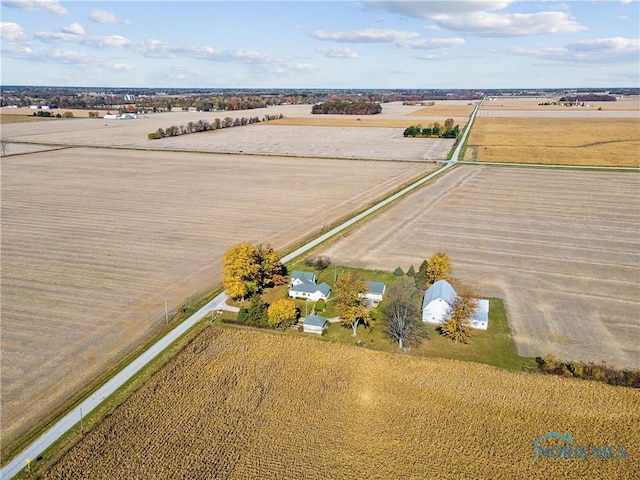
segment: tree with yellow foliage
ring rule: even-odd
[[[470,325],[470,319],[474,316],[478,306],[478,302],[474,294],[469,291],[465,291],[457,296],[448,310],[446,319],[440,328],[440,332],[445,336],[449,338],[455,343],[461,342],[467,344],[472,334],[472,329]]]
[[[243,298],[261,292],[263,288],[281,283],[284,276],[284,268],[276,251],[270,244],[255,246],[245,242],[234,245],[227,251],[223,259],[223,285],[228,295],[233,298]]]
[[[353,336],[357,336],[357,328],[360,323],[368,326],[371,316],[364,297],[368,290],[366,282],[359,273],[350,271],[338,279],[336,283],[336,310],[340,318],[343,325],[351,327],[353,332]]]
[[[260,264],[258,261],[258,248],[248,243],[244,242],[232,246],[225,254],[223,261],[223,273],[224,277],[223,282],[224,289],[231,298],[244,298],[259,291],[260,285],[259,286]]]
[[[297,308],[294,301],[290,299],[278,299],[271,304],[268,309],[268,324],[274,328],[281,327],[286,328],[295,322],[298,312]]]
[[[452,270],[450,261],[447,253],[442,252],[438,252],[428,259],[423,261],[419,269],[414,278],[416,287],[420,289],[425,289],[429,287],[439,280],[448,280]]]

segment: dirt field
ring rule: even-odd
[[[476,120],[468,139],[465,160],[495,162],[538,163],[569,165],[587,165],[640,167],[640,118],[597,119],[593,118],[538,118],[534,117],[516,118],[503,118],[481,117]]]
[[[385,117],[380,116],[380,124],[398,125],[393,128],[368,128],[372,125],[353,127],[336,126],[341,122],[356,122],[355,118],[351,119],[328,117],[322,120],[333,126],[312,126],[279,125],[270,122],[148,141],[147,134],[172,125],[178,126],[202,119],[212,120],[218,116],[242,117],[284,112],[288,116],[285,120],[295,123],[314,123],[309,105],[278,107],[220,114],[180,112],[146,115],[134,120],[72,119],[56,119],[41,122],[4,124],[2,137],[8,139],[7,154],[22,153],[25,144],[11,142],[37,142],[53,145],[76,145],[189,151],[295,155],[317,157],[374,159],[388,159],[410,161],[431,161],[445,159],[453,144],[453,139],[406,139],[402,134],[405,127],[416,122],[416,118],[407,119],[406,112],[414,111],[416,107],[393,106]],[[462,118],[459,123],[465,125],[467,119]],[[442,122],[443,118],[435,119]]]
[[[619,99],[614,102],[585,102],[585,105],[573,106],[568,107],[563,105],[541,105],[544,103],[549,103],[558,102],[560,97],[513,98],[502,97],[498,97],[487,99],[481,107],[480,111],[486,111],[490,110],[499,111],[507,111],[511,110],[524,111],[547,112],[552,112],[556,114],[560,112],[571,112],[571,114],[584,115],[599,109],[603,111],[617,111],[619,115],[624,111],[640,112],[640,97],[634,96]]]
[[[392,270],[399,265],[405,270],[412,264],[417,268],[422,260],[439,251],[447,251],[452,261],[455,277],[475,287],[480,295],[504,298],[515,342],[521,355],[536,356],[551,353],[562,359],[603,361],[622,367],[640,367],[640,234],[640,175],[633,173],[613,173],[467,166],[459,167],[321,251],[336,263],[371,268]]]
[[[572,478],[630,479],[640,468],[640,436],[637,427],[640,398],[632,389],[576,380],[507,371],[483,365],[439,359],[409,357],[297,337],[210,327],[77,444],[43,477],[47,479],[122,479],[141,478],[240,479],[497,479]],[[589,445],[589,459],[534,459],[533,441],[551,431],[570,432],[577,445]],[[621,445],[627,458],[595,459],[592,446],[612,445],[616,456]],[[541,442],[542,446],[562,445],[556,438]]]
[[[2,439],[6,442],[37,418],[43,409],[53,407],[164,321],[164,294],[172,311],[190,297],[221,283],[221,256],[230,245],[241,241],[270,242],[279,249],[372,200],[434,166],[403,162],[368,162],[163,152],[128,151],[90,148],[72,148],[2,158],[2,352]]]

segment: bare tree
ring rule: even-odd
[[[426,337],[426,333],[420,320],[419,297],[419,292],[415,287],[413,280],[407,276],[399,279],[391,285],[381,305],[381,310],[385,332],[397,342],[400,349],[406,344],[418,343],[422,338]]]

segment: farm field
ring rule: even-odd
[[[627,479],[640,469],[640,436],[637,427],[640,398],[635,390],[596,383],[502,370],[489,366],[442,359],[420,358],[322,342],[311,339],[210,326],[64,455],[42,478],[48,479],[213,478],[241,479],[260,478],[300,479],[305,478],[432,479],[489,478],[501,479],[556,478],[592,478]],[[569,432],[578,445],[609,445],[624,447],[625,459],[535,460],[532,441],[552,431]],[[559,444],[552,438],[548,446]]]
[[[540,105],[544,103],[558,102],[560,97],[542,97],[526,98],[522,97],[518,98],[498,97],[488,99],[481,105],[480,112],[493,111],[492,115],[499,111],[507,112],[508,110],[536,112],[532,115],[537,115],[545,111],[557,113],[564,112],[574,115],[586,115],[593,116],[592,112],[602,109],[597,115],[601,115],[606,111],[616,111],[620,115],[625,115],[624,111],[631,111],[640,112],[640,97],[634,96],[630,96],[625,98],[619,99],[614,102],[601,101],[597,102],[585,102],[585,105],[567,107],[563,105]]]
[[[480,166],[460,166],[432,184],[416,192],[333,243],[319,250],[319,254],[328,255],[335,263],[370,269],[392,270],[399,265],[405,270],[412,264],[417,268],[422,260],[439,251],[446,251],[451,258],[454,277],[474,287],[479,295],[504,299],[512,333],[520,355],[530,357],[552,353],[560,359],[605,362],[621,367],[640,367],[640,257],[640,174],[507,168]]]
[[[4,445],[123,354],[164,323],[164,295],[172,313],[188,299],[221,284],[221,259],[228,246],[241,241],[272,243],[278,250],[298,241],[310,233],[379,197],[434,166],[403,162],[368,162],[107,149],[69,148],[61,150],[2,157],[2,352],[2,436]]]
[[[311,116],[311,105],[296,105],[232,112],[172,112],[145,115],[133,120],[110,120],[82,118],[66,119],[53,119],[39,122],[3,124],[3,137],[8,140],[5,154],[10,155],[23,152],[26,146],[23,142],[32,142],[47,145],[89,146],[209,152],[265,154],[358,159],[387,159],[411,161],[431,161],[445,159],[453,144],[453,139],[407,139],[402,136],[404,128],[421,120],[406,115],[417,108],[393,104],[386,106],[384,112],[372,119],[365,118],[360,122],[353,118],[338,115],[328,116]],[[147,134],[173,125],[183,125],[203,119],[211,121],[216,118],[261,116],[281,113],[286,114],[286,119],[156,140],[148,140]],[[423,122],[444,121],[445,117],[421,118]],[[462,126],[466,125],[468,118],[455,119]],[[43,145],[30,145],[42,149]],[[380,128],[370,128],[376,124]]]
[[[606,120],[593,118],[538,118],[534,117],[500,118],[481,116],[477,118],[467,141],[467,147],[464,159],[469,161],[488,162],[507,162],[590,166],[640,167],[640,116],[635,118],[619,118]]]

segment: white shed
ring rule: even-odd
[[[303,324],[303,332],[308,333],[322,334],[327,325],[328,321],[325,317],[320,316],[316,315],[309,315],[304,319]]]

